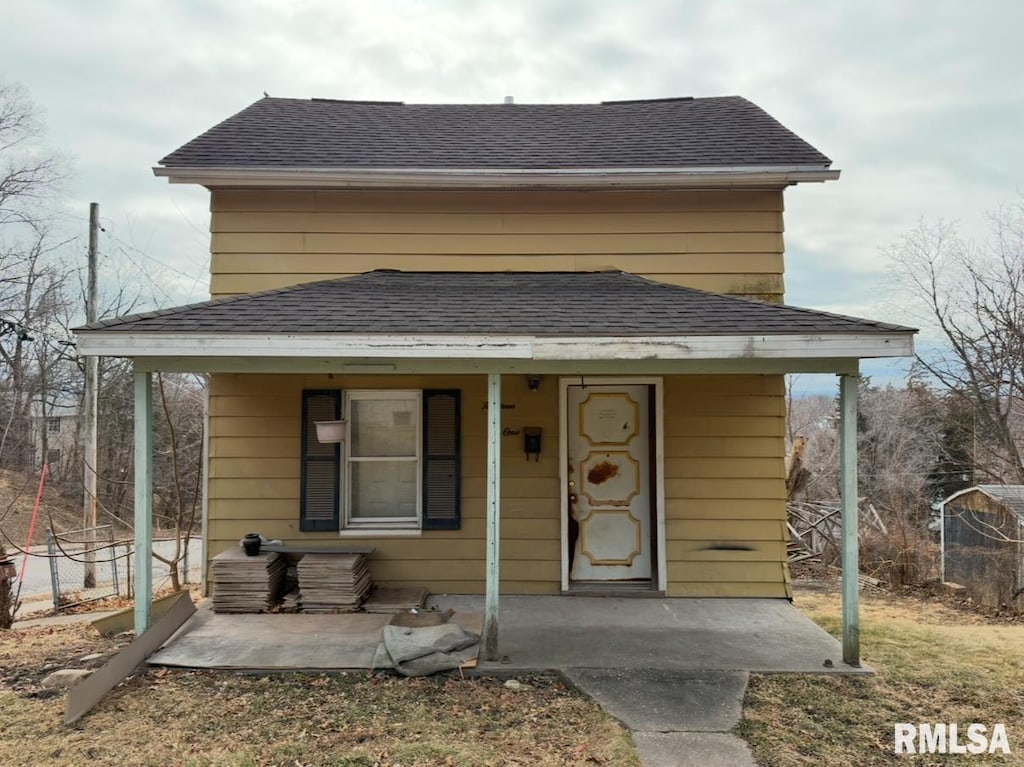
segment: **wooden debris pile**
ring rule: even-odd
[[[812,473],[804,465],[806,439],[798,436],[794,440],[786,459],[787,523],[789,538],[787,545],[788,558],[791,563],[805,561],[830,564],[838,560],[842,536],[841,517],[841,506],[839,501],[814,502],[802,500]],[[887,534],[886,526],[873,504],[859,505],[859,525],[873,527],[883,534]]]
[[[842,535],[841,508],[838,501],[823,503],[790,501],[787,505],[787,526],[790,536],[787,549],[790,562],[810,561],[830,563],[838,559]],[[859,508],[859,523],[876,529],[883,534],[887,534],[886,525],[873,505],[869,503]]]

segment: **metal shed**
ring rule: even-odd
[[[1005,605],[1017,610],[1022,608],[1020,597],[1024,591],[1024,485],[979,485],[956,492],[941,503],[942,523],[941,531],[942,579],[964,585],[977,602],[997,607]]]

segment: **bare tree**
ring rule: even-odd
[[[40,222],[44,217],[43,213],[63,174],[60,160],[54,153],[41,145],[42,127],[38,109],[23,86],[17,83],[0,81],[0,224]]]
[[[67,332],[60,322],[67,312],[67,297],[64,290],[66,275],[49,258],[64,243],[52,244],[45,230],[37,229],[32,240],[21,239],[7,246],[0,239],[0,359],[5,364],[0,367],[0,460],[5,466],[23,470],[32,468],[34,463],[33,416],[46,414],[47,406],[54,403],[70,369],[67,349],[62,344]]]
[[[186,557],[184,548],[199,524],[198,513],[201,497],[202,469],[202,450],[204,429],[203,406],[204,380],[159,373],[157,380],[162,416],[161,428],[157,430],[157,458],[154,475],[154,491],[158,499],[157,522],[173,533],[176,543],[172,554],[168,556],[154,555],[157,560],[169,566],[172,588],[180,589],[179,563]]]
[[[1021,442],[1021,418],[1024,413],[1024,201],[992,214],[990,236],[979,246],[962,239],[952,223],[920,224],[889,250],[894,272],[917,306],[919,321],[942,340],[929,346],[926,339],[918,362],[942,387],[971,405],[977,474],[990,481],[1024,484]]]
[[[42,129],[39,111],[21,84],[0,81],[0,361],[0,453],[0,462],[21,469],[32,467],[31,421],[34,407],[48,399],[41,389],[57,377],[53,365],[66,358],[61,349],[53,347],[55,320],[66,306],[65,275],[52,256],[62,243],[55,243],[47,229],[51,201],[61,179],[61,164],[55,153],[41,143]]]

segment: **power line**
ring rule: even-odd
[[[129,253],[133,253],[149,262],[156,264],[191,282],[191,290],[203,281],[206,275],[197,275],[188,273],[173,265],[164,261],[141,249],[113,232],[115,224],[109,219],[104,217],[103,222],[106,226],[101,225],[100,229],[111,242],[119,246],[118,252],[125,256],[147,279],[154,286],[161,290],[167,298],[173,300],[169,294],[160,286],[156,284],[149,272],[144,266],[130,257]],[[67,218],[82,222],[87,221],[80,216],[69,213],[62,214]]]

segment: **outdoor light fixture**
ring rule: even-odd
[[[538,391],[543,376],[537,375],[527,375],[527,379],[528,387],[530,391]]]

